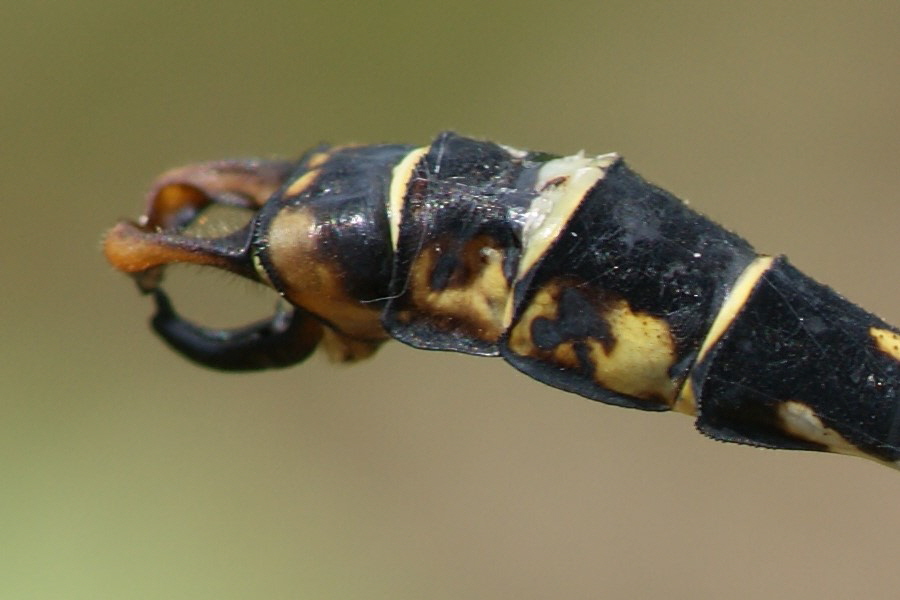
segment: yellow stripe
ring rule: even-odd
[[[290,184],[283,194],[284,197],[296,196],[300,194],[308,188],[318,176],[320,172],[318,169],[314,169],[307,172]]]
[[[610,153],[593,157],[586,157],[582,154],[551,160],[540,167],[534,189],[537,193],[525,215],[525,223],[522,234],[523,252],[519,262],[516,280],[521,279],[550,248],[583,200],[588,191],[604,178],[609,167],[620,159],[618,154]],[[510,294],[504,313],[504,328],[508,328],[512,320],[512,294]]]
[[[725,299],[699,351],[695,364],[699,363],[703,360],[710,349],[730,326],[750,296],[760,278],[770,269],[775,259],[771,256],[759,256],[752,262],[745,269],[737,279]],[[696,400],[692,386],[692,381],[689,377],[682,389],[676,402],[673,407],[674,411],[692,415],[696,414]]]
[[[392,172],[387,209],[390,227],[390,234],[393,249],[396,253],[397,248],[402,211],[409,183],[421,158],[429,151],[430,147],[426,146],[412,150],[393,168]]]

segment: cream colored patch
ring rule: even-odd
[[[674,340],[667,322],[645,313],[633,312],[625,300],[616,303],[604,316],[616,341],[608,354],[602,343],[591,341],[591,356],[595,366],[595,379],[603,387],[622,394],[643,399],[663,399],[671,406],[675,400],[677,389],[668,372],[676,360]]]
[[[670,406],[675,400],[677,387],[668,373],[676,360],[675,340],[666,321],[647,314],[633,311],[625,300],[619,300],[600,314],[601,318],[607,323],[614,341],[606,345],[600,340],[589,338],[580,342],[587,345],[594,370],[593,377],[598,386],[614,392],[644,400],[664,402]],[[564,341],[550,351],[538,349],[531,336],[532,325],[537,318],[558,319],[558,306],[559,284],[552,284],[539,291],[524,312],[522,318],[510,331],[509,346],[514,353],[569,368],[577,368],[579,364],[574,341]]]
[[[319,175],[320,171],[318,169],[314,169],[307,172],[290,184],[283,194],[284,197],[290,197],[299,195],[308,188]]]
[[[502,144],[498,144],[501,148],[507,152],[510,156],[516,159],[521,160],[528,156],[528,151],[523,150]]]
[[[518,267],[520,276],[529,271],[537,260],[557,238],[560,232],[590,189],[605,176],[607,169],[620,158],[617,154],[613,153],[594,157],[585,157],[581,154],[549,161],[540,168],[535,186],[537,194],[526,213],[522,236],[522,242],[524,251]]]
[[[775,258],[770,256],[759,256],[747,266],[737,279],[726,297],[707,334],[701,346],[695,363],[701,362],[711,348],[731,325],[751,295],[758,281],[766,272],[770,270]],[[693,396],[693,391],[688,392],[690,385],[689,378],[672,409],[687,414],[696,414],[696,400]]]
[[[898,361],[900,361],[900,334],[890,330],[871,327],[869,333],[873,338],[878,349]]]
[[[778,414],[783,430],[790,435],[802,440],[823,445],[831,452],[862,457],[882,461],[863,452],[847,440],[837,431],[824,425],[821,419],[810,406],[798,401],[785,401],[778,408]]]
[[[387,208],[392,246],[396,253],[401,219],[408,186],[415,172],[416,167],[422,157],[429,151],[430,147],[426,146],[415,149],[408,153],[392,170],[392,177],[389,189],[389,195]]]
[[[604,177],[608,168],[621,158],[614,153],[590,157],[580,154],[551,160],[540,167],[534,188],[537,193],[525,215],[522,237],[523,252],[519,262],[517,280],[526,274],[545,253],[556,239],[584,198],[585,194]],[[505,308],[504,323],[508,326],[512,319],[512,297]]]

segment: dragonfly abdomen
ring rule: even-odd
[[[501,357],[521,371],[546,384],[610,404],[653,411],[675,410],[696,416],[698,428],[711,438],[760,446],[857,454],[893,465],[900,457],[896,416],[900,386],[900,332],[792,267],[783,257],[758,256],[748,242],[692,210],[682,200],[642,179],[616,154],[564,157],[523,151],[446,132],[428,146],[383,145],[317,148],[295,163],[255,160],[208,163],[171,172],[160,179],[139,223],[121,222],[107,236],[105,250],[114,267],[133,274],[141,287],[158,299],[154,328],[173,348],[202,365],[224,370],[251,370],[300,363],[319,345],[340,361],[365,359],[390,337],[419,348]],[[160,286],[162,267],[176,261],[222,268],[273,287],[290,306],[266,321],[236,330],[209,329],[188,322],[175,312]],[[241,207],[250,215],[245,226],[219,237],[196,236],[186,230],[210,207],[219,204]]]

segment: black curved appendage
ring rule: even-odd
[[[215,329],[198,326],[184,319],[176,313],[167,295],[159,288],[152,292],[156,306],[156,312],[151,321],[152,327],[169,346],[187,358],[206,367],[227,371],[243,371],[287,367],[303,361],[314,351],[322,336],[322,328],[314,318],[297,310],[279,311],[271,318],[235,329]]]

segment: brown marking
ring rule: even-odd
[[[543,287],[536,293],[519,320],[510,331],[508,341],[508,346],[514,353],[546,362],[550,362],[564,368],[574,369],[579,367],[579,360],[572,341],[565,341],[560,344],[550,351],[539,348],[532,339],[532,328],[535,321],[540,318],[556,321],[559,317],[558,308],[558,299],[563,288],[566,284],[556,281],[552,281]]]
[[[584,344],[587,348],[593,368],[593,378],[599,387],[621,394],[641,399],[662,402],[670,406],[674,404],[678,387],[669,374],[677,358],[674,339],[667,322],[663,319],[644,313],[632,311],[626,300],[618,300],[597,307],[598,315],[608,326],[610,335],[606,340],[589,336],[562,342],[550,351],[538,347],[532,338],[532,326],[537,318],[560,319],[558,300],[566,282],[555,281],[549,283],[538,291],[510,332],[508,345],[514,353],[573,370],[582,367],[576,351],[576,344]]]
[[[872,327],[869,332],[875,343],[878,350],[888,355],[897,361],[900,361],[900,334],[891,330]]]
[[[540,193],[547,191],[551,188],[555,188],[562,185],[568,181],[568,176],[557,176],[550,179],[543,184],[538,191]]]
[[[131,222],[123,221],[114,226],[107,234],[104,240],[103,250],[107,259],[116,269],[128,273],[137,273],[151,268],[173,263],[188,263],[207,266],[213,266],[229,270],[232,263],[228,258],[211,253],[206,249],[202,248],[190,238],[146,231]]]
[[[197,221],[198,214],[212,204],[249,209],[261,207],[281,185],[292,169],[292,164],[284,161],[264,161],[256,159],[206,162],[168,171],[158,178],[148,193],[145,213],[137,223],[122,221],[110,230],[104,240],[104,254],[114,267],[127,273],[139,273],[176,262],[218,267],[252,278],[245,261],[246,256],[238,251],[240,240],[230,240],[225,237],[206,239],[186,234],[183,230]],[[161,273],[142,278],[151,288],[158,284]]]
[[[230,160],[206,162],[173,169],[157,178],[147,195],[147,204],[141,224],[146,226],[167,228],[169,219],[187,206],[192,206],[197,210],[221,196],[228,195],[231,203],[248,208],[260,208],[282,184],[290,171],[291,163],[284,161],[256,160]]]
[[[439,290],[433,289],[431,285],[433,271],[441,254],[442,245],[440,241],[424,246],[410,267],[409,290],[414,313],[424,313],[438,327],[457,330],[464,329],[471,335],[485,341],[496,342],[503,333],[502,315],[510,288],[503,271],[504,255],[496,241],[488,236],[480,235],[467,241],[456,255],[460,265],[453,271],[446,287]]]
[[[380,322],[380,310],[351,296],[346,289],[346,276],[340,264],[319,247],[321,224],[317,222],[309,207],[284,207],[270,223],[268,254],[282,287],[281,291],[288,301],[324,319],[349,337],[367,340],[382,340],[388,337]]]

